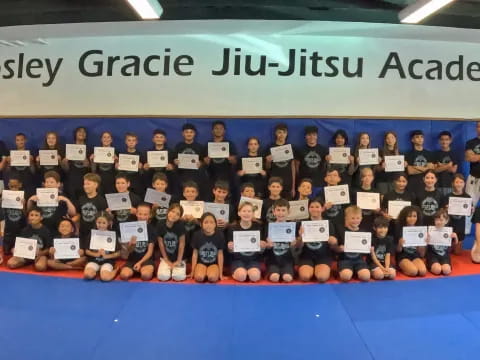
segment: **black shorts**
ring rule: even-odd
[[[125,267],[129,268],[134,271],[133,269],[134,265],[139,261],[133,261],[127,260],[124,266]],[[154,261],[152,259],[146,260],[148,261],[143,262],[142,267],[150,265],[153,266],[155,265]]]
[[[420,259],[422,258],[419,254],[418,252],[411,254],[403,252],[399,253],[397,253],[396,258],[396,262],[397,266],[399,265],[402,260],[407,259],[411,261],[415,260],[416,259]]]
[[[3,241],[3,246],[4,254],[6,255],[10,255],[15,243],[15,237],[9,236],[10,235],[5,235]]]
[[[243,268],[247,270],[253,269],[251,268],[258,269],[260,272],[260,262],[255,260],[248,261],[240,260],[233,260],[231,264],[231,273],[233,274],[235,270],[239,268]]]
[[[444,256],[440,256],[436,254],[432,253],[427,253],[426,258],[427,264],[427,268],[428,266],[429,270],[434,263],[438,263],[441,265],[446,265],[444,264],[451,265],[451,262],[449,254],[448,254]]]
[[[338,272],[340,272],[343,270],[348,269],[354,272],[355,273],[361,270],[365,269],[369,269],[368,265],[365,260],[361,259],[345,259],[343,260],[339,260],[338,263]]]
[[[309,266],[314,267],[317,265],[326,265],[330,267],[331,267],[332,260],[330,256],[325,256],[323,257],[316,257],[312,258],[308,257],[301,257],[298,261],[298,266]]]
[[[286,274],[288,274],[294,277],[294,267],[293,263],[283,263],[281,264],[271,264],[267,265],[267,270],[268,276],[275,273],[279,274],[282,276]]]

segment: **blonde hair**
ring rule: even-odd
[[[362,214],[362,212],[361,208],[356,205],[351,205],[346,208],[344,213],[345,217],[352,216],[350,215]]]

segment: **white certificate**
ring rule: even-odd
[[[248,158],[242,158],[242,168],[245,172],[247,174],[256,174],[263,170],[263,162],[262,157],[250,157]]]
[[[68,160],[75,161],[82,161],[86,159],[86,145],[80,144],[66,144],[66,156],[65,156]]]
[[[471,214],[472,199],[470,198],[469,198],[451,196],[449,197],[448,210],[448,215],[470,216]]]
[[[308,200],[298,200],[296,201],[289,201],[290,206],[289,215],[287,216],[287,220],[302,220],[307,219],[309,218],[308,205]]]
[[[2,208],[17,209],[23,209],[24,191],[19,191],[3,190],[2,195]]]
[[[79,244],[79,238],[58,238],[54,240],[54,246],[55,250],[54,259],[75,259],[80,257],[79,252],[80,247]]]
[[[206,202],[204,204],[204,208],[203,213],[209,212],[213,214],[217,219],[221,219],[228,223],[229,219],[229,204],[222,204]]]
[[[183,209],[184,213],[184,215],[190,215],[198,219],[202,216],[204,208],[204,202],[202,201],[190,201],[182,200],[181,199],[180,204]]]
[[[115,149],[112,147],[94,147],[94,163],[108,163],[112,164],[114,163],[115,153]]]
[[[426,246],[427,226],[404,226],[402,231],[403,235],[402,236],[404,240],[404,247]]]
[[[40,165],[43,166],[57,166],[59,163],[58,155],[58,151],[56,150],[39,150],[39,155]]]
[[[324,188],[325,196],[325,202],[327,203],[329,202],[335,205],[345,204],[349,204],[350,202],[349,190],[348,185],[344,184],[346,185],[329,186],[325,186]]]
[[[113,231],[102,231],[92,229],[91,232],[90,250],[98,250],[103,249],[103,250],[112,252],[115,251],[116,243],[116,233]]]
[[[123,243],[127,243],[131,240],[134,235],[137,242],[148,242],[148,236],[147,225],[146,221],[136,221],[134,222],[123,222],[119,224],[120,228],[120,235],[121,233],[120,242]]]
[[[405,164],[404,155],[396,155],[394,156],[386,156],[384,157],[385,165],[385,172],[401,172],[405,171]]]
[[[411,206],[411,202],[409,201],[390,200],[389,202],[388,200],[388,215],[392,217],[393,219],[397,219],[398,216],[401,211],[404,207]]]
[[[36,256],[37,246],[37,240],[28,238],[16,237],[15,241],[15,245],[13,255],[16,257],[34,260]]]
[[[329,150],[329,154],[331,157],[330,163],[335,164],[349,164],[350,162],[349,158],[350,154],[350,148],[348,147],[330,147]]]
[[[376,210],[380,208],[380,195],[379,193],[371,192],[357,192],[357,206],[361,208],[361,209],[370,210]]]
[[[40,207],[57,207],[58,205],[58,189],[56,188],[38,188],[36,189],[37,201],[37,206]]]
[[[451,245],[452,240],[451,235],[453,231],[452,227],[444,227],[439,229],[434,226],[428,226],[429,241],[429,245],[438,246],[446,246],[450,247]]]
[[[293,152],[291,144],[285,144],[287,145],[278,146],[270,148],[270,150],[272,157],[272,161],[275,162],[289,161],[289,160],[293,159]]]
[[[178,168],[181,169],[189,169],[198,170],[198,166],[197,164],[199,161],[199,155],[197,154],[178,154],[178,162],[179,160]]]
[[[145,196],[144,201],[153,204],[157,204],[163,207],[168,208],[171,200],[171,195],[170,195],[166,193],[157,191],[151,188],[148,188]]]
[[[377,165],[379,162],[379,155],[378,148],[372,148],[370,149],[359,149],[359,165]]]
[[[147,161],[150,167],[153,168],[163,168],[167,167],[168,163],[168,151],[147,151]]]
[[[357,232],[345,231],[345,235],[344,250],[345,253],[366,253],[364,254],[370,253],[371,249],[371,232]]]
[[[254,217],[257,219],[260,219],[261,217],[262,208],[263,204],[263,201],[259,199],[244,197],[242,196],[240,199],[239,204],[241,204],[244,202],[248,202],[252,204],[253,206],[254,213]]]
[[[123,171],[138,172],[139,170],[139,155],[123,154],[119,154],[118,170]]]
[[[296,222],[270,222],[268,225],[268,235],[269,239],[273,242],[291,242],[295,240],[296,236]]]
[[[305,242],[327,242],[329,238],[329,220],[319,220],[317,221],[302,221],[301,225],[303,230],[302,241]]]
[[[128,191],[123,193],[117,193],[105,194],[105,196],[107,203],[108,207],[111,211],[124,210],[130,209],[133,207],[132,206],[130,198]]]
[[[229,143],[227,142],[208,142],[208,157],[213,158],[227,158],[230,156],[229,149]]]
[[[260,231],[233,231],[233,238],[234,252],[260,252]]]
[[[11,166],[20,166],[18,167],[26,166],[30,166],[30,151],[28,150],[11,150],[10,153],[10,162]]]

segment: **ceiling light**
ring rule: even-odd
[[[163,9],[158,0],[127,0],[128,2],[142,19],[146,20],[151,19],[159,19],[163,12]]]
[[[456,0],[418,0],[418,1],[408,6],[404,9],[399,12],[399,16],[400,22],[405,23],[409,23],[414,24],[418,23],[430,15],[434,13],[443,7]]]

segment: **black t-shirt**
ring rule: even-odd
[[[19,234],[20,237],[28,238],[37,240],[37,248],[41,250],[47,249],[53,246],[53,239],[50,231],[46,227],[42,225],[40,228],[36,229],[31,226],[32,225],[27,225]]]
[[[335,168],[338,172],[341,178],[341,184],[346,184],[351,185],[352,181],[352,177],[348,172],[348,168],[350,167],[350,163],[348,164],[337,164],[329,163],[328,165],[328,169],[333,171]],[[350,147],[349,155],[352,155],[352,150]]]
[[[335,204],[330,208],[322,213],[322,217],[327,220],[332,220],[337,228],[339,226],[341,227],[344,221],[344,209],[351,204]],[[326,202],[325,197],[325,191],[321,191],[318,197],[322,205],[325,205]],[[350,188],[349,187],[349,193],[352,197],[352,193]],[[351,201],[355,198],[351,197]]]
[[[264,235],[262,227],[260,224],[253,222],[250,228],[242,228],[239,223],[235,223],[228,227],[227,232],[227,242],[233,242],[233,233],[240,231],[260,231],[260,239],[264,241]],[[246,262],[257,261],[261,261],[263,251],[258,252],[233,252],[233,260],[237,260]]]
[[[292,172],[292,165],[293,159],[287,161],[271,162],[270,177],[280,177],[283,181],[283,192],[290,192],[293,183]],[[265,153],[265,157],[271,155],[271,148],[274,147],[282,146],[284,145],[271,144],[267,149]],[[295,151],[292,144],[292,150],[295,155]],[[286,145],[288,144],[283,144]]]
[[[99,265],[107,264],[108,263],[114,265],[116,261],[116,259],[104,259],[103,257],[99,257],[87,256],[89,262],[94,262],[98,264]],[[116,252],[120,251],[121,245],[119,241],[119,238],[117,233],[115,244],[115,249],[112,253],[112,251],[105,251],[105,254],[108,255],[112,254]],[[91,237],[91,231],[90,229],[88,236],[88,240],[85,244],[89,244],[85,246],[86,249],[90,249]],[[95,252],[98,250],[90,250]]]
[[[185,235],[185,226],[182,221],[178,221],[174,223],[172,227],[168,227],[164,219],[157,224],[157,235],[162,238],[166,253],[169,261],[173,262],[177,261],[180,242],[180,238]],[[185,256],[185,250],[184,253]]]
[[[293,263],[294,261],[293,255],[291,249],[291,242],[273,242],[273,247],[265,251],[268,264],[276,264],[280,265]],[[267,237],[269,236],[268,231],[268,223],[265,228],[265,232],[267,233]],[[296,230],[296,236],[298,236],[299,227],[297,225]]]
[[[345,232],[371,232],[369,231],[364,230],[366,229],[358,228],[360,229],[355,231],[348,229],[344,224],[337,226],[337,230],[336,233],[338,242],[338,246],[344,246],[345,242]],[[338,259],[341,260],[349,260],[353,261],[362,260],[365,254],[359,253],[350,253],[342,252],[338,254]]]
[[[362,209],[362,220],[361,227],[370,231],[372,230],[374,220],[376,215],[374,211],[372,210]],[[372,188],[368,190],[365,190],[361,188],[359,188],[352,191],[353,195],[351,200],[353,200],[355,205],[357,205],[358,204],[357,195],[358,192],[379,193],[375,188]]]
[[[273,213],[273,205],[276,200],[273,200],[269,198],[263,200],[262,211],[261,218],[264,223],[272,222],[276,222],[276,218]]]
[[[232,176],[232,167],[230,162],[228,158],[211,158],[208,168],[214,180],[222,180],[229,181]],[[230,156],[236,156],[237,154],[236,147],[234,143],[228,140],[224,140],[221,142],[227,142],[229,145],[229,150]]]
[[[472,223],[480,223],[480,207],[476,207],[472,219]]]
[[[395,175],[400,173],[402,172],[385,172],[385,170],[378,167],[375,176],[375,180],[377,184],[380,183],[388,183],[393,182]],[[385,156],[390,156],[401,155],[403,154],[396,154],[392,151],[386,151],[383,149],[379,149],[379,156],[382,162],[386,161],[385,160]]]
[[[417,247],[413,246],[403,246],[400,252],[398,253],[405,255],[416,257],[420,257],[419,253],[418,252]],[[395,236],[394,238],[395,244],[398,244],[400,238],[403,238],[403,226],[401,226],[398,222],[396,223],[395,224]],[[420,224],[414,225],[417,226],[422,226],[422,224],[418,223]]]
[[[414,150],[409,152],[405,155],[405,159],[409,166],[427,166],[428,163],[434,163],[434,158],[433,153],[425,149],[420,151]],[[423,180],[423,173],[419,174],[411,175],[408,176],[408,188],[414,190],[424,187]]]
[[[330,259],[332,258],[332,252],[328,242],[304,242],[301,252],[300,257],[306,259],[319,260],[323,260],[327,258]],[[329,220],[329,236],[336,236],[336,232],[334,223]]]
[[[94,198],[89,198],[85,195],[80,197],[77,207],[80,215],[80,236],[90,236],[90,232],[95,225],[95,219],[98,213],[103,210],[106,210],[108,206],[106,201],[104,197],[98,194]]]
[[[261,198],[265,197],[266,187],[266,177],[258,173],[256,174],[246,174],[241,177],[240,180],[241,183],[251,183],[254,185],[255,193],[257,197]],[[266,168],[265,160],[260,154],[254,156],[246,155],[245,158],[253,158],[262,157],[262,169],[265,170]],[[243,164],[242,159],[239,159],[237,165],[237,170],[243,170]]]
[[[387,254],[391,254],[391,255],[395,253],[395,246],[394,241],[392,236],[387,235],[386,237],[382,238],[376,236],[372,236],[372,246],[374,249],[375,254],[379,262],[384,266],[385,264],[385,259]],[[368,262],[373,265],[374,263],[372,258],[370,254],[368,257]]]
[[[324,185],[324,180],[326,167],[326,163],[325,158],[328,154],[328,149],[318,143],[315,147],[311,147],[305,144],[302,148],[297,149],[296,154],[296,158],[300,163],[299,170],[298,179],[308,178],[312,179],[314,187],[319,187]]]
[[[412,205],[414,205],[415,199],[415,195],[407,190],[406,189],[403,193],[399,193],[394,190],[393,190],[385,194],[381,203],[381,208],[386,211],[388,210],[388,202],[391,201],[410,201]]]
[[[466,218],[465,216],[457,215],[449,215],[450,220],[449,222],[450,226],[452,226],[454,232],[459,236],[465,234],[465,224]],[[449,194],[445,196],[444,195],[442,202],[441,207],[444,208],[448,205],[450,197],[471,198],[471,196],[465,193],[463,193],[460,195],[456,195],[452,193]],[[473,218],[472,221],[474,222]]]
[[[2,208],[0,211],[2,215],[2,219],[5,220],[4,235],[6,239],[14,240],[14,239],[26,225],[26,218],[24,213],[22,209],[14,209]]]
[[[174,153],[174,158],[178,160],[178,154],[195,154],[199,155],[199,161],[202,161],[207,155],[204,147],[198,143],[194,142],[192,144],[188,144],[184,142],[180,142],[175,146]],[[199,171],[194,169],[178,169],[178,173],[182,182],[184,182],[188,180],[192,180],[198,183],[199,178]]]
[[[133,192],[140,196],[142,196],[143,195],[145,191],[145,187],[143,182],[143,178],[141,173],[140,170],[138,171],[121,171],[122,173],[126,173],[130,181],[130,187]],[[144,154],[141,152],[136,150],[132,152],[127,152],[129,151],[125,150],[126,151],[120,154],[133,155],[137,155],[139,156],[139,160],[141,164],[145,163]]]
[[[444,151],[440,150],[434,153],[434,162],[437,164],[447,164],[451,162],[455,165],[459,164],[453,151]],[[437,173],[438,178],[437,187],[444,187],[451,188],[452,184],[453,176],[454,174],[448,171],[445,171]]]
[[[219,231],[215,231],[214,235],[207,235],[201,230],[199,230],[193,235],[192,248],[198,250],[198,264],[208,265],[217,264],[218,260],[218,253],[220,250],[223,251],[225,247],[225,238],[223,232]]]
[[[480,138],[477,137],[470,140],[466,142],[465,150],[470,150],[474,152],[474,154],[479,155],[480,153]],[[471,175],[477,178],[480,178],[480,162],[470,162],[470,175]]]
[[[64,174],[63,170],[60,165],[60,161],[65,157],[65,153],[63,150],[53,149],[40,149],[43,150],[57,150],[57,154],[61,157],[60,158],[58,165],[39,165],[39,174],[42,179],[43,179],[45,173],[49,171],[54,171],[58,174],[59,174],[62,180],[63,180]],[[40,156],[40,150],[39,150],[37,155]]]
[[[442,203],[443,197],[441,193],[437,190],[431,191],[427,191],[424,189],[418,191],[416,195],[417,205],[421,208],[423,217],[423,221],[424,225],[433,225],[434,223],[433,217],[436,212],[440,209]]]
[[[96,163],[95,166],[96,172],[101,178],[101,186],[103,194],[110,193],[116,193],[115,184],[115,176],[116,174],[115,163]],[[115,156],[119,156],[117,152],[115,152]]]
[[[167,174],[167,170],[166,167],[156,168],[158,167],[153,167],[150,165],[149,169],[144,171],[145,183],[146,187],[152,184],[152,182],[153,178],[156,173],[162,173]],[[143,155],[143,159],[147,162],[148,162],[148,151],[167,151],[167,154],[168,164],[172,164],[174,159],[174,154],[172,150],[167,148],[165,145],[164,148],[160,150],[156,149],[157,148],[152,148],[144,153]]]
[[[129,255],[127,261],[135,263],[139,261],[144,257],[148,250],[148,245],[151,244],[155,244],[156,240],[156,231],[154,227],[150,224],[147,224],[148,241],[138,241],[137,239],[135,247]]]
[[[114,217],[114,229],[120,228],[119,227],[119,223],[130,221],[136,221],[136,216],[132,214],[131,215],[130,209],[124,209],[120,210],[112,211],[112,213]],[[136,208],[142,201],[140,197],[136,194],[130,191],[131,192],[128,192],[131,203],[133,208]]]
[[[43,219],[42,224],[48,228],[51,233],[56,233],[58,224],[63,217],[67,216],[68,212],[68,208],[67,204],[64,200],[60,200],[57,207],[39,207],[41,211]]]

